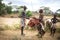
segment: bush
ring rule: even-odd
[[[14,24],[13,26],[5,25],[0,27],[0,31],[9,30],[16,30],[20,29],[20,28],[19,24]]]
[[[60,14],[57,14],[58,17],[60,17]]]
[[[32,12],[31,11],[27,11],[26,16],[27,14],[27,18],[28,17],[32,16]]]
[[[5,26],[1,26],[0,29],[0,31],[6,30],[10,30],[11,29],[10,26],[6,25]]]
[[[14,26],[15,30],[20,29],[20,28],[19,24],[15,24]]]

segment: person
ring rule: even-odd
[[[39,21],[42,26],[43,31],[44,30],[44,26],[43,28],[44,24],[43,17],[44,19],[43,9],[40,9],[39,12],[40,13],[39,16]]]
[[[40,9],[39,11],[40,15],[39,13],[39,18],[40,22],[44,25],[43,17],[44,19],[43,9]]]
[[[54,37],[54,34],[53,33],[55,33],[56,30],[56,24],[59,20],[57,19],[57,15],[55,14],[53,15],[53,18],[51,20],[52,21],[52,26],[51,26],[51,34],[53,34]],[[53,30],[53,33],[52,33]]]
[[[43,14],[43,10],[41,8],[39,11],[40,15],[39,13],[39,19],[43,20],[44,15]]]
[[[26,13],[25,13],[27,8],[25,7],[27,6],[23,6],[23,11],[21,13],[21,35],[25,35],[23,32],[25,25]]]
[[[44,28],[44,23],[43,19],[44,17],[43,10],[41,8],[39,11],[40,15],[39,13],[39,22],[40,22],[37,27],[38,31],[38,35],[41,34],[41,38],[45,33]]]

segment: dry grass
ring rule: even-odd
[[[0,17],[0,28],[2,29],[0,30],[0,40],[60,40],[60,22],[57,23],[57,27],[56,28],[59,28],[58,30],[57,30],[58,32],[57,31],[54,37],[50,36],[50,32],[48,33],[46,32],[46,34],[43,37],[42,39],[41,38],[38,38],[38,36],[35,35],[39,32],[35,30],[33,31],[33,30],[32,31],[31,30],[26,30],[24,32],[26,35],[25,36],[22,36],[20,35],[21,32],[20,32],[20,30],[15,30],[15,31],[14,30],[4,30],[5,28],[10,29],[11,28],[11,29],[19,28],[20,27],[20,18],[7,18],[9,16],[7,15],[7,17],[4,18],[4,17]],[[46,20],[47,18],[52,18],[52,16],[46,16],[44,17]],[[36,17],[38,17],[38,15],[37,16],[35,15]],[[3,29],[4,31],[2,31]],[[9,26],[9,25],[11,25]],[[28,22],[27,22],[28,23]],[[5,25],[5,26],[4,25]],[[59,32],[59,33],[58,33]]]
[[[39,38],[39,37],[35,35],[37,35],[37,31],[30,31],[26,30],[23,32],[27,35],[23,36],[20,35],[20,30],[12,31],[14,30],[7,30],[5,31],[0,31],[0,40],[43,40],[41,39],[46,40],[57,40],[57,37],[60,37],[60,34],[58,33],[56,33],[54,37],[50,36],[50,34],[48,33],[44,33],[46,34],[42,37],[44,38]]]

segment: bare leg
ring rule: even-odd
[[[23,31],[24,27],[21,27],[21,35],[23,35]]]

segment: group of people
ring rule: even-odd
[[[41,8],[39,11],[40,15],[39,13],[39,24],[37,24],[38,26],[37,27],[38,33],[44,35],[45,34],[44,27],[45,24],[43,19],[44,17],[43,10]],[[24,5],[23,10],[21,13],[21,35],[24,35],[23,31],[25,26],[26,13],[26,9],[27,9]],[[54,34],[56,29],[55,26],[56,24],[58,19],[57,18],[55,14],[54,14],[53,18],[51,20],[52,24],[50,29],[52,34],[52,28],[54,30]],[[41,29],[42,29],[43,30],[41,30]],[[42,31],[42,34],[41,32]]]

